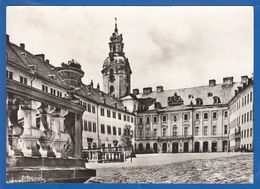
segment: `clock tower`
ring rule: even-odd
[[[115,17],[115,29],[110,38],[109,47],[110,50],[109,55],[105,60],[103,66],[102,72],[103,78],[103,88],[104,92],[109,94],[118,98],[121,98],[130,94],[131,86],[130,87],[131,81],[131,75],[132,73],[128,59],[125,56],[124,50],[124,46],[122,34],[118,33],[117,23],[117,19]]]

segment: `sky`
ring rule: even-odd
[[[21,7],[15,6],[7,8],[7,32],[10,36],[10,41],[16,44],[25,43],[25,49],[34,54],[43,54],[55,66],[59,66],[63,62],[74,59],[80,63],[85,74],[82,80],[87,85],[93,78],[94,86],[99,82],[102,90],[102,76],[101,72],[103,63],[109,52],[109,39],[114,29],[115,17],[117,18],[119,33],[123,34],[125,55],[129,60],[132,71],[131,82],[131,89],[149,87],[163,86],[165,90],[207,85],[209,79],[216,79],[217,83],[223,83],[223,77],[233,76],[235,81],[239,81],[242,75],[251,75],[253,71],[253,7],[248,7],[178,7],[174,6],[156,7],[145,6],[141,7],[119,7],[96,7],[92,6],[60,7]]]

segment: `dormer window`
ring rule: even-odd
[[[219,97],[215,96],[213,98],[213,103],[216,104],[220,104],[221,102]]]
[[[208,92],[208,97],[212,97],[214,95],[210,92]]]
[[[203,105],[203,102],[201,98],[196,98],[196,105],[199,106]]]

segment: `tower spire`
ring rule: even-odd
[[[115,16],[115,30],[114,28],[115,33],[118,33],[117,22],[117,18]]]

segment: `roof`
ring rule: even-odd
[[[213,98],[218,97],[220,100],[220,105],[227,104],[228,104],[230,100],[235,94],[234,90],[239,86],[242,84],[238,82],[231,84],[218,84],[214,86],[202,86],[187,88],[177,89],[167,90],[160,92],[152,92],[149,94],[143,94],[141,93],[137,95],[137,98],[142,99],[146,98],[150,98],[155,99],[155,101],[160,103],[163,108],[168,107],[168,98],[171,97],[177,96],[179,100],[179,103],[183,101],[183,105],[179,104],[179,108],[181,106],[188,106],[192,103],[191,102],[195,105],[196,103],[196,99],[199,98],[203,101],[203,105],[212,105],[214,101],[213,102]],[[139,101],[142,103],[143,99]],[[211,93],[210,95],[208,94]]]
[[[55,67],[45,61],[42,61],[41,59],[27,51],[20,47],[12,43],[8,42],[6,46],[7,60],[8,61],[12,63],[29,71],[34,65],[37,69],[37,70],[36,74],[48,80],[57,84],[62,85],[62,81],[56,70],[54,70]],[[56,77],[50,77],[50,75],[54,75]]]

